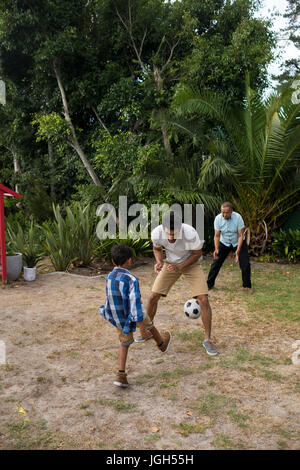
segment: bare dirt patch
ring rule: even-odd
[[[234,274],[229,271],[220,276],[217,287],[209,295],[213,313],[213,334],[216,338],[219,356],[210,358],[202,348],[203,328],[201,320],[188,320],[183,313],[183,304],[189,297],[189,289],[185,279],[180,279],[166,299],[161,300],[155,323],[160,330],[169,329],[173,337],[169,353],[163,356],[152,341],[131,345],[128,361],[128,377],[131,385],[129,389],[123,390],[113,386],[114,375],[116,371],[118,342],[116,331],[98,315],[98,308],[105,300],[105,274],[94,277],[57,273],[39,274],[35,282],[20,281],[6,285],[0,292],[1,307],[0,326],[0,339],[6,344],[6,364],[0,366],[0,448],[96,449],[299,449],[300,402],[299,397],[299,367],[291,363],[291,344],[300,337],[299,327],[293,322],[282,323],[263,317],[263,312],[250,313],[240,294],[241,289],[237,284],[231,294],[225,289]],[[155,277],[152,261],[132,269],[133,273],[138,276],[145,304]],[[208,272],[209,262],[203,261],[204,270]]]

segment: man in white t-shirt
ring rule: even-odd
[[[153,244],[153,249],[156,262],[154,267],[155,271],[158,275],[153,285],[147,307],[147,313],[152,320],[156,314],[158,302],[162,296],[166,296],[171,288],[178,279],[183,274],[189,282],[193,297],[197,299],[202,309],[202,319],[205,331],[205,337],[203,345],[209,355],[216,355],[217,352],[211,338],[211,332],[212,314],[210,305],[208,299],[208,290],[206,280],[199,261],[202,253],[202,248],[204,241],[201,241],[197,232],[192,226],[182,223],[180,218],[176,217],[176,214],[171,213],[163,217],[162,224],[154,229],[151,236]],[[152,338],[148,331],[141,329],[141,336],[134,341],[140,342]],[[163,260],[163,248],[165,251],[167,260]]]

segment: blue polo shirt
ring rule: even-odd
[[[231,218],[227,220],[223,217],[221,213],[216,216],[214,223],[214,229],[220,231],[221,231],[220,242],[229,247],[231,244],[234,248],[238,243],[238,230],[245,227],[244,222],[240,214],[232,211]]]

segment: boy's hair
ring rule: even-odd
[[[116,266],[122,266],[128,259],[133,257],[133,253],[132,249],[128,246],[124,244],[117,244],[119,245],[114,245],[111,250],[112,259]]]
[[[172,212],[165,214],[162,218],[162,224],[164,229],[166,228],[169,230],[178,230],[181,228],[182,224],[182,218],[179,214]]]

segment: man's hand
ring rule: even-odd
[[[156,262],[155,266],[154,264],[154,269],[156,273],[158,273],[162,270],[163,266],[163,263],[159,262]]]
[[[215,250],[213,254],[213,258],[215,259],[218,258],[219,252],[219,250]]]
[[[239,253],[237,250],[235,253],[235,262],[237,263],[239,259]]]
[[[173,264],[169,264],[167,267],[167,271],[172,272],[179,272],[180,270],[178,265]]]

